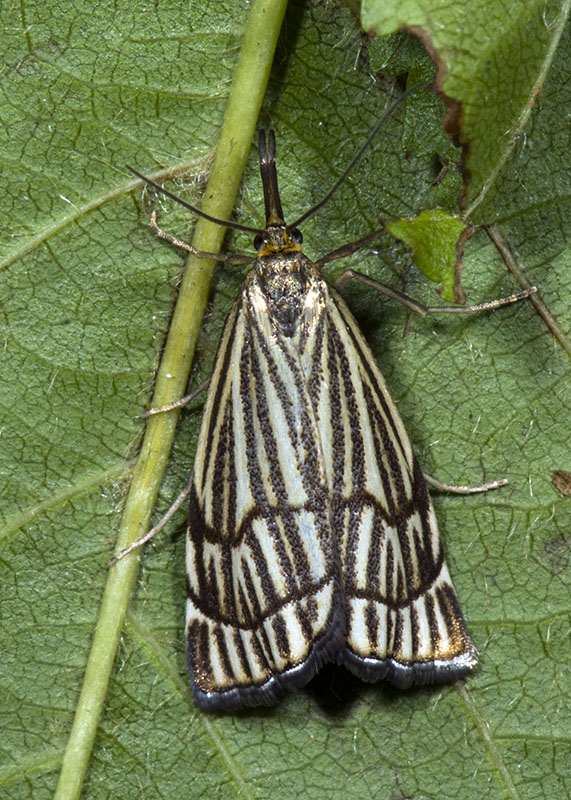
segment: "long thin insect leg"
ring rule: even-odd
[[[192,475],[188,480],[183,489],[179,495],[158,523],[150,529],[147,533],[112,557],[105,565],[108,569],[129,553],[138,548],[162,531],[175,512],[179,509],[189,495],[192,482]],[[144,419],[155,414],[166,412],[185,405],[191,401],[206,389],[210,381],[210,376],[197,387],[197,388],[187,395],[179,400],[163,406],[150,409],[142,415]]]
[[[254,259],[245,255],[239,255],[224,254],[202,251],[162,230],[157,223],[157,216],[155,211],[152,211],[150,226],[156,235],[174,245],[189,252],[198,257],[236,265],[242,265],[251,263]]]
[[[434,313],[472,313],[487,310],[491,310],[524,299],[537,292],[537,288],[535,286],[517,293],[489,302],[468,306],[453,305],[449,306],[427,306],[388,286],[351,269],[347,269],[336,282],[334,286],[338,289],[353,279],[357,280],[404,305],[414,312],[423,316]]]
[[[177,498],[158,523],[137,540],[127,547],[115,554],[104,566],[108,568],[112,566],[118,561],[134,550],[139,548],[162,530],[174,514],[182,505],[190,493],[192,482],[192,474],[187,481],[183,489]]]
[[[320,267],[327,263],[352,254],[376,239],[387,231],[382,227],[377,230],[353,242],[348,243],[317,260],[315,263]]]
[[[177,401],[161,406],[152,408],[142,414],[142,418],[147,418],[153,415],[170,411],[177,408],[180,408],[186,405],[206,389],[210,381],[210,377],[209,377],[204,381],[194,390]]]
[[[501,479],[489,482],[476,486],[462,486],[447,484],[442,482],[423,472],[426,482],[435,489],[439,491],[464,495],[476,493],[485,492],[499,488],[509,484],[508,479]]]

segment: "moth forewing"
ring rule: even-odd
[[[284,685],[305,683],[323,660],[331,660],[339,645],[340,602],[334,550],[331,543],[327,483],[307,386],[292,337],[267,332],[268,311],[260,303],[255,267],[225,325],[199,440],[196,471],[191,498],[188,539],[189,597],[187,611],[189,662],[198,704],[222,708],[273,701]]]
[[[341,535],[340,548],[347,621],[347,646],[342,661],[368,681],[386,677],[400,685],[429,681],[443,680],[466,671],[475,665],[476,653],[462,619],[444,560],[433,510],[423,477],[400,418],[369,348],[344,302],[330,288],[331,300],[327,310],[330,350],[337,354],[329,374],[337,373],[329,385],[339,384],[340,389],[326,392],[331,398],[327,412],[334,420],[341,413],[342,429],[333,441],[334,463],[344,457],[343,480],[335,483],[342,471],[332,468],[330,488],[333,498],[342,494],[342,511],[333,522]]]
[[[346,305],[301,250],[301,235],[283,222],[274,157],[273,133],[259,142],[267,221],[263,236],[256,237],[258,257],[227,319],[217,354],[199,439],[191,494],[187,546],[187,628],[188,658],[195,700],[204,710],[273,703],[285,689],[305,684],[325,661],[340,662],[369,682],[385,677],[401,686],[455,678],[473,669],[478,656],[466,629],[444,559],[430,497],[404,427],[369,348]]]

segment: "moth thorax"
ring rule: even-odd
[[[259,270],[257,277],[258,284],[266,299],[268,312],[273,321],[278,324],[283,334],[287,336],[293,336],[303,319],[306,298],[313,285],[312,274],[312,263],[301,253],[293,253],[289,255],[261,257],[258,261]]]

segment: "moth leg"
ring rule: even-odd
[[[182,491],[158,523],[154,526],[145,534],[130,545],[113,556],[105,565],[108,568],[134,550],[139,548],[162,530],[176,511],[180,508],[190,493],[192,478],[189,478]],[[141,417],[146,418],[152,415],[169,411],[184,406],[206,389],[210,381],[210,376],[193,391],[179,400],[163,406],[152,408],[145,412]]]
[[[182,505],[185,501],[190,493],[192,482],[192,474],[187,481],[182,491],[158,523],[154,526],[141,537],[127,547],[115,554],[105,565],[106,568],[112,567],[115,563],[134,550],[139,548],[162,530],[171,518]]]
[[[376,239],[387,231],[382,227],[377,230],[356,241],[348,243],[317,260],[315,263],[320,267],[329,262],[348,256],[352,254]],[[341,275],[340,281],[343,277]]]
[[[524,299],[537,292],[537,288],[533,286],[527,289],[509,296],[483,303],[469,306],[460,306],[456,305],[446,306],[427,306],[417,301],[405,294],[356,271],[348,268],[339,278],[334,285],[338,289],[353,279],[357,280],[404,305],[414,312],[423,316],[434,313],[472,313],[487,310],[491,310]]]
[[[152,211],[150,227],[157,236],[182,249],[198,257],[236,265],[242,265],[251,263],[254,258],[243,255],[222,254],[198,250],[191,245],[162,230],[158,225],[156,211]]]
[[[129,553],[138,548],[151,539],[163,529],[174,514],[181,506],[189,495],[192,481],[192,476],[191,476],[176,499],[158,523],[154,526],[145,534],[130,545],[117,553],[105,564],[106,568],[110,567]],[[169,411],[179,407],[183,407],[206,389],[210,381],[210,376],[206,380],[190,393],[179,400],[166,405],[150,409],[141,416],[147,418],[152,415]]]
[[[166,412],[178,408],[180,408],[186,405],[205,390],[208,386],[211,378],[209,377],[204,381],[194,390],[180,399],[171,403],[162,406],[151,408],[142,414],[142,418],[147,418],[153,415]]]
[[[423,472],[424,479],[430,486],[439,491],[464,495],[490,491],[508,485],[509,481],[506,479],[501,479],[489,482],[476,486],[460,486],[447,484],[442,482]]]

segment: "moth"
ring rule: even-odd
[[[285,223],[278,188],[274,131],[259,134],[260,167],[265,201],[266,225],[253,240],[258,255],[226,320],[211,375],[191,482],[186,554],[187,594],[186,628],[188,663],[195,703],[207,711],[273,704],[287,690],[305,685],[326,662],[337,662],[367,682],[385,679],[400,687],[454,680],[473,672],[479,656],[468,632],[447,567],[426,482],[388,388],[361,331],[343,299],[323,277],[321,267],[328,257],[313,263],[303,252],[299,223],[321,203],[290,226]],[[536,289],[491,303],[460,310],[491,308],[526,296]],[[159,234],[179,245],[183,244],[156,228]]]
[[[273,132],[260,138],[260,165],[266,209],[266,228],[255,240],[257,258],[226,321],[215,361],[199,438],[191,490],[187,540],[187,622],[188,661],[195,701],[204,710],[273,703],[288,688],[304,686],[326,661],[342,664],[367,682],[385,678],[399,686],[450,680],[469,673],[477,663],[477,652],[468,633],[447,568],[426,483],[397,410],[370,349],[343,299],[323,278],[320,267],[303,254],[301,232],[284,224],[278,188]]]

